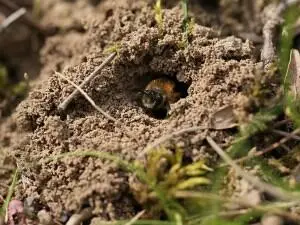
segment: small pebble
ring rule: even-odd
[[[65,211],[64,210],[61,214],[60,218],[60,222],[64,223],[63,224],[67,222],[69,220],[70,216],[71,216],[69,212]]]
[[[44,225],[50,225],[54,224],[51,216],[50,213],[45,210],[40,210],[37,214],[37,216],[39,220],[39,224]]]
[[[257,190],[252,190],[244,196],[243,197],[244,200],[250,204],[250,205],[255,206],[259,205],[262,201],[261,193]]]
[[[283,219],[281,217],[274,215],[264,215],[262,219],[261,220],[261,225],[283,225],[284,223]]]

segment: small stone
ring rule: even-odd
[[[38,220],[39,218],[39,223],[42,225],[50,225],[54,224],[51,216],[50,213],[45,210],[40,210],[37,214]]]
[[[64,224],[68,221],[71,216],[69,212],[65,211],[64,210],[61,214],[60,218],[60,222]]]
[[[261,220],[261,225],[283,225],[284,223],[283,219],[281,217],[274,215],[264,215],[262,219]]]
[[[261,193],[257,190],[252,190],[243,197],[244,201],[248,202],[251,206],[255,206],[259,205],[262,201]]]

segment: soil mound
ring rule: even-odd
[[[72,22],[68,22],[69,31],[60,33],[48,39],[42,51],[42,59],[43,67],[39,81],[35,84],[27,99],[22,102],[9,122],[11,126],[2,126],[0,138],[5,140],[12,154],[16,157],[18,165],[22,170],[22,183],[18,187],[18,195],[23,197],[30,196],[36,197],[58,217],[64,212],[73,212],[88,205],[93,207],[94,213],[108,220],[132,217],[135,213],[137,204],[130,193],[128,181],[130,175],[119,169],[112,162],[91,158],[68,158],[58,162],[43,163],[43,159],[63,153],[79,150],[93,150],[112,153],[128,160],[134,160],[147,145],[162,136],[183,128],[206,125],[211,115],[221,107],[232,105],[235,110],[242,110],[245,105],[259,65],[256,61],[253,47],[249,41],[244,41],[233,36],[223,38],[214,29],[195,24],[189,38],[189,44],[185,46],[183,42],[182,24],[183,16],[179,4],[163,11],[163,22],[161,30],[157,27],[153,7],[145,1],[117,1],[113,9],[106,1],[100,2],[98,6],[85,5],[79,0],[74,9],[82,13],[79,17],[84,19],[83,24],[79,30]],[[138,102],[138,92],[144,89],[147,82],[158,76],[165,76],[187,85],[187,96],[172,104],[168,118],[160,120],[152,117],[145,113]],[[125,135],[121,129],[98,112],[81,96],[77,96],[64,113],[58,112],[57,107],[73,90],[72,86],[57,76],[53,71],[59,71],[78,85],[108,56],[107,50],[111,47],[117,48],[118,57],[84,88],[89,95],[98,105],[135,134],[139,142]],[[185,150],[185,155],[193,160],[208,159],[212,163],[216,157],[203,141],[207,133],[225,145],[232,139],[232,131],[204,131],[182,135],[169,141],[169,146],[176,146]],[[55,1],[47,8],[53,17],[58,11],[53,9]],[[101,4],[102,14],[96,10]],[[50,14],[45,20],[50,20]]]

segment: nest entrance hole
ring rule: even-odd
[[[191,82],[182,82],[177,79],[175,74],[171,74],[153,73],[147,73],[142,76],[138,78],[136,82],[139,90],[139,98],[138,96],[139,105],[143,108],[145,113],[150,116],[156,119],[162,120],[163,119],[167,119],[169,111],[170,108],[162,108],[159,110],[152,111],[150,110],[145,110],[145,106],[144,108],[141,98],[142,99],[143,92],[151,81],[162,78],[169,80],[175,84],[174,92],[178,93],[180,94],[180,98],[178,100],[182,98],[186,98],[188,95],[188,89],[191,84]],[[172,107],[172,104],[170,104],[170,107]]]

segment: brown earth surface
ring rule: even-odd
[[[260,14],[267,1],[259,1],[249,10],[249,1],[222,1],[218,8],[205,1],[191,1],[191,14],[195,19],[195,24],[186,47],[182,47],[182,12],[178,1],[170,1],[163,13],[163,30],[158,29],[154,16],[153,1],[129,0],[88,1],[82,0],[72,1],[53,0],[41,2],[42,24],[56,26],[61,30],[57,34],[46,39],[40,52],[41,70],[37,79],[31,83],[31,90],[28,97],[20,103],[12,115],[0,123],[0,139],[2,151],[15,157],[18,166],[21,170],[22,181],[17,188],[17,198],[24,199],[29,196],[37,198],[58,219],[63,214],[71,214],[87,206],[92,206],[94,214],[106,220],[129,218],[136,214],[139,207],[130,190],[129,180],[130,174],[124,172],[111,162],[93,158],[67,158],[57,162],[43,162],[47,158],[58,154],[80,150],[93,150],[115,154],[127,160],[135,160],[145,147],[160,137],[181,129],[193,126],[206,126],[212,114],[222,107],[232,105],[240,121],[247,115],[252,103],[248,97],[261,72],[261,64],[257,59],[257,49],[261,43],[261,32],[263,21]],[[188,85],[187,96],[172,104],[168,119],[160,120],[147,115],[140,106],[137,93],[144,88],[148,81],[159,75],[167,76]],[[215,163],[217,157],[204,140],[207,133],[223,146],[227,146],[234,137],[235,130],[216,131],[212,129],[175,137],[166,143],[170,148],[179,147],[183,149],[186,157],[192,160],[205,159],[208,165]],[[138,142],[126,135],[122,129],[98,112],[81,96],[77,96],[64,113],[58,111],[57,106],[75,89],[53,72],[60,72],[79,85],[109,54],[106,50],[115,45],[118,49],[118,57],[109,65],[84,88],[89,95],[102,109],[121,122],[137,138]],[[1,181],[8,183],[7,174]],[[273,86],[274,80],[269,80],[269,85]],[[1,194],[7,190],[1,186]]]

